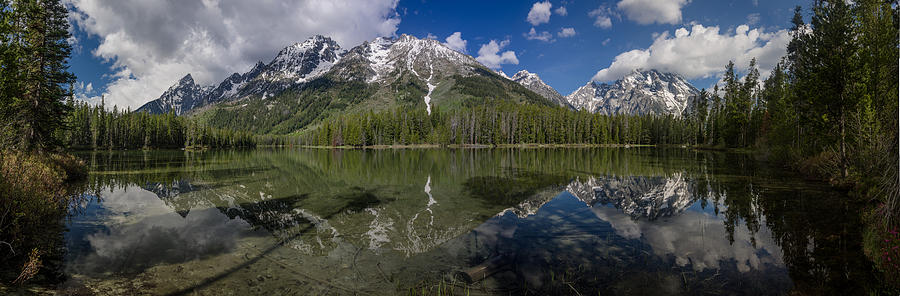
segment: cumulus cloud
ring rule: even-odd
[[[444,44],[449,47],[459,52],[466,53],[467,51],[466,47],[467,41],[461,38],[461,32],[455,32],[447,37]]]
[[[690,2],[690,0],[622,0],[617,5],[618,9],[624,12],[627,18],[640,24],[650,24],[654,23],[665,24],[677,24],[681,22],[682,17],[681,8]]]
[[[565,38],[574,36],[576,33],[575,29],[570,27],[563,27],[560,32],[557,33],[557,35],[561,38]]]
[[[400,19],[396,11],[397,0],[356,1],[352,0],[319,1],[313,0],[272,0],[250,1],[234,0],[166,1],[124,0],[116,1],[87,0],[65,0],[70,10],[70,20],[76,28],[98,38],[101,44],[91,52],[97,57],[111,64],[113,81],[106,88],[107,101],[120,106],[135,108],[155,98],[184,75],[190,72],[199,84],[213,84],[227,77],[230,73],[246,71],[259,60],[268,61],[282,48],[316,34],[331,36],[343,46],[350,47],[375,37],[395,35]]]
[[[552,5],[548,0],[544,2],[538,2],[534,3],[532,7],[527,16],[527,21],[534,26],[536,26],[544,23],[548,23],[551,15],[551,11]]]
[[[478,52],[478,56],[476,60],[488,67],[492,69],[498,69],[503,64],[518,64],[518,60],[514,51],[506,51],[501,54],[500,51],[509,44],[509,40],[505,40],[498,43],[496,40],[491,40],[490,42],[481,46]]]
[[[604,46],[605,46],[612,40],[609,38],[605,38],[607,39],[603,40],[601,44]]]
[[[533,26],[530,31],[527,33],[523,34],[527,40],[538,40],[546,42],[550,42],[553,41],[552,34],[551,34],[547,31],[545,31],[537,32],[535,28]]]
[[[669,31],[659,34],[649,48],[627,51],[616,56],[610,66],[597,72],[593,79],[595,81],[609,81],[618,79],[636,69],[653,69],[680,74],[688,79],[705,78],[722,73],[728,61],[734,61],[738,70],[746,69],[751,59],[756,58],[762,77],[766,77],[785,53],[787,44],[790,40],[790,34],[786,29],[768,34],[760,29],[751,29],[746,25],[741,25],[732,34],[726,33],[720,34],[717,26],[706,27],[696,23],[689,32],[685,27],[677,29],[674,36],[670,36]]]
[[[611,28],[612,25],[611,18],[614,14],[612,10],[604,6],[598,8],[589,12],[589,16],[595,19],[594,26],[606,29]]]
[[[554,10],[554,12],[558,15],[562,16],[566,16],[568,12],[567,11],[566,7],[562,6]]]

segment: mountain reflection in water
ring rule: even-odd
[[[704,294],[859,293],[873,275],[859,248],[859,221],[851,214],[859,206],[821,184],[800,180],[738,155],[703,153],[678,149],[603,149],[266,150],[206,152],[128,152],[84,154],[94,170],[87,194],[97,197],[68,222],[64,270],[71,278],[66,287],[86,287],[101,293],[186,294],[190,293],[385,294],[429,290],[444,284],[474,294],[573,294]]]

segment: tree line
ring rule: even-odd
[[[711,96],[712,100],[698,100],[697,105],[711,102],[711,107],[700,106],[687,117],[696,123],[698,142],[733,147],[751,147],[794,166],[799,171],[825,179],[836,185],[852,188],[851,194],[870,202],[871,210],[863,214],[868,224],[864,245],[870,257],[895,285],[900,284],[900,265],[891,262],[890,256],[896,256],[900,209],[900,145],[898,113],[898,59],[900,16],[898,1],[869,0],[851,1],[814,1],[809,13],[809,23],[804,22],[804,10],[800,7],[795,8],[787,53],[766,79],[758,83],[758,72],[752,64],[743,80],[738,79],[732,62],[727,66],[723,81],[723,95],[716,88],[711,95],[703,91],[703,96]]]
[[[721,83],[709,91],[703,89],[682,116],[656,115],[601,115],[555,107],[513,103],[498,101],[464,109],[444,111],[437,109],[429,116],[423,110],[411,109],[338,115],[304,132],[297,140],[298,144],[328,146],[354,146],[406,144],[680,144],[727,148],[751,148],[838,184],[859,184],[864,194],[880,202],[878,213],[888,224],[897,225],[896,215],[900,210],[900,180],[898,174],[898,47],[898,1],[863,0],[859,1],[814,1],[809,12],[809,24],[804,21],[804,10],[800,7],[795,8],[786,54],[766,78],[762,79],[755,58],[742,78],[731,61],[727,64]]]
[[[59,131],[58,138],[62,139],[68,147],[78,149],[140,149],[163,148],[197,148],[255,147],[257,143],[257,136],[249,132],[220,129],[197,123],[194,119],[176,115],[172,112],[164,114],[152,114],[145,112],[120,111],[117,106],[113,106],[112,110],[108,110],[103,102],[96,106],[70,99],[66,104],[71,111],[66,122],[68,128]]]
[[[594,114],[584,111],[574,112],[567,108],[528,104],[520,104],[499,100],[493,103],[447,111],[435,108],[430,116],[420,108],[402,108],[388,111],[338,115],[322,122],[315,128],[300,135],[297,140],[300,145],[334,146],[405,145],[425,144],[457,145],[553,144],[677,144],[688,143],[693,128],[690,121],[670,115],[661,116],[649,115],[610,115]]]
[[[898,105],[898,42],[897,1],[866,0],[849,3],[845,1],[814,1],[809,25],[803,21],[803,9],[797,6],[792,22],[792,39],[788,45],[786,54],[764,81],[759,82],[759,73],[753,60],[743,80],[736,76],[733,63],[727,64],[720,96],[718,86],[712,93],[702,92],[700,100],[688,117],[698,123],[697,142],[732,147],[762,147],[786,159],[801,160],[816,157],[827,159],[836,170],[838,178],[849,178],[872,171],[876,153],[895,160],[897,155]]]

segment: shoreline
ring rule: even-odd
[[[448,145],[434,144],[413,144],[411,145],[377,145],[355,146],[329,146],[307,145],[285,146],[257,146],[260,147],[294,147],[316,149],[346,149],[350,150],[357,149],[439,149],[443,148],[458,149],[462,148],[469,149],[500,148],[522,148],[526,149],[545,148],[643,148],[654,147],[658,148],[665,147],[692,148],[690,146],[682,145],[642,145],[620,144],[501,144],[497,145],[477,144],[452,144]]]

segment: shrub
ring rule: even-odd
[[[65,216],[70,199],[66,190],[68,181],[83,179],[86,175],[83,162],[69,155],[53,154],[36,152],[31,153],[0,151],[0,263],[6,268],[17,268],[27,261],[26,267],[31,266],[17,282],[22,282],[35,274],[35,267],[40,265],[39,254],[47,254],[51,252],[52,246],[58,238],[48,234],[48,229],[60,228],[61,218]],[[30,255],[24,250],[33,250]]]

